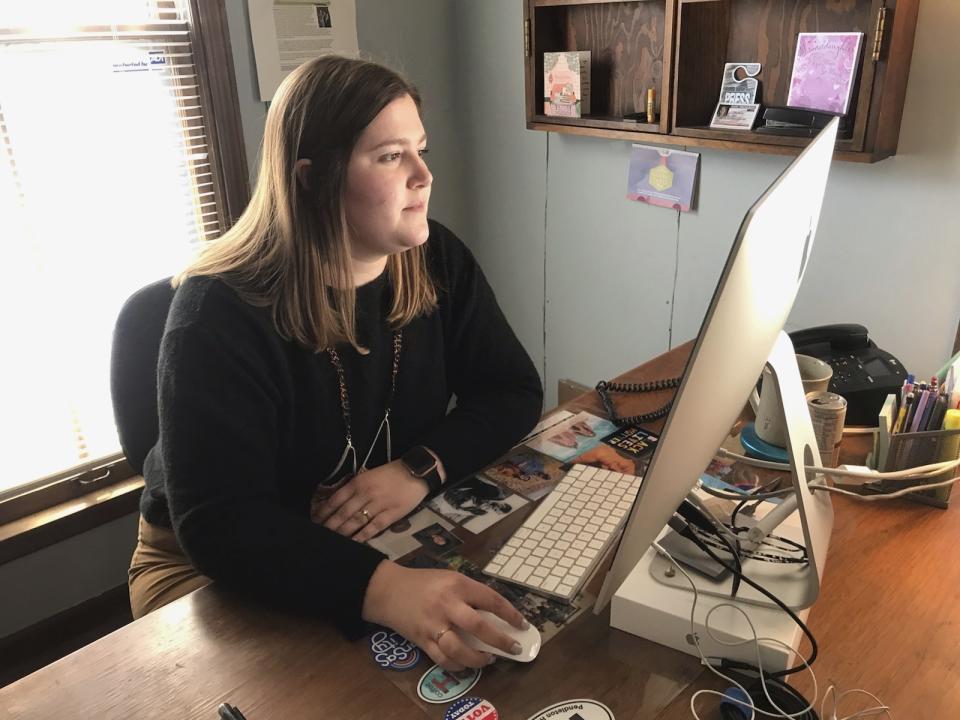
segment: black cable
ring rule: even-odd
[[[792,619],[800,628],[811,644],[811,653],[805,665],[800,665],[773,673],[764,672],[764,676],[767,680],[786,676],[800,671],[812,666],[818,656],[818,646],[814,637],[809,629],[798,616],[777,597],[745,575],[741,574],[742,580],[750,586],[772,601]],[[687,532],[680,534],[689,539],[715,561],[733,573],[737,572],[733,567],[722,559],[691,530],[687,527]],[[755,669],[749,664],[723,658],[721,667],[739,669]],[[676,530],[675,525],[670,525]]]
[[[644,383],[620,383],[609,381],[600,381],[596,386],[596,392],[611,422],[621,427],[627,425],[641,425],[652,422],[667,415],[673,403],[673,398],[663,406],[654,411],[642,414],[625,417],[619,417],[608,393],[612,392],[621,393],[637,393],[650,392],[678,388],[683,377],[677,377],[668,379]]]
[[[819,720],[818,714],[803,695],[780,679],[765,678],[767,690],[773,703],[768,700],[760,681],[759,673],[756,668],[751,667],[749,671],[738,670],[729,673],[733,679],[737,680],[746,690],[752,704],[759,710],[771,713],[782,712],[795,716],[794,720]],[[720,704],[720,715],[723,720],[747,720],[750,714],[748,709],[736,706],[731,699]]]
[[[685,499],[676,511],[689,523],[712,536],[716,537],[722,542],[733,559],[736,567],[731,588],[731,598],[735,598],[739,589],[742,572],[742,564],[739,547],[735,547],[712,518],[691,502]]]
[[[764,494],[774,492],[778,489],[781,482],[780,477],[776,477],[767,483],[759,487],[755,493],[751,493],[737,505],[731,514],[730,525],[736,528],[736,516],[748,502],[755,500],[759,502]]]
[[[788,564],[801,564],[809,562],[805,546],[791,539],[771,534],[766,536],[757,548],[747,551],[739,550],[741,561],[745,558],[765,562]],[[713,540],[714,533],[704,534],[701,529],[695,527],[694,531],[699,533],[702,540],[709,543],[717,550],[719,543]],[[740,538],[739,533],[747,533],[751,528],[744,526],[724,526],[734,534],[738,545]],[[797,553],[794,555],[776,554],[772,551],[783,553]],[[763,546],[769,546],[770,550],[762,551]],[[719,549],[727,549],[726,545]]]

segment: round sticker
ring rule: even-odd
[[[465,695],[479,680],[481,673],[481,669],[468,669],[454,674],[434,664],[420,679],[417,690],[418,696],[423,700],[429,703],[440,704],[452,701]]]
[[[527,720],[614,720],[614,716],[608,707],[596,701],[585,699],[575,699],[556,704],[546,708],[532,716]]]
[[[391,631],[384,630],[374,633],[371,637],[371,652],[376,663],[384,668],[403,671],[414,668],[419,662],[421,655],[420,650],[403,636]]]
[[[471,697],[458,700],[445,711],[444,720],[498,720],[499,716],[497,711],[489,701],[475,697]]]

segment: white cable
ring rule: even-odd
[[[858,427],[852,426],[850,427],[845,427],[842,431],[844,435],[851,434],[849,435],[864,434],[874,434],[879,431],[879,427]]]
[[[810,487],[811,491],[827,491],[848,496],[864,502],[873,502],[898,498],[911,493],[943,487],[953,484],[960,480],[960,476],[957,476],[941,482],[908,487],[894,492],[865,495],[840,488],[828,486],[816,486]]]
[[[811,677],[813,685],[813,698],[804,709],[792,714],[785,712],[771,699],[765,680],[760,650],[761,642],[773,643],[792,653],[792,647],[774,638],[759,638],[754,626],[746,612],[739,606],[729,603],[719,603],[708,611],[704,619],[704,629],[714,642],[727,646],[736,646],[754,642],[760,684],[769,703],[781,713],[777,715],[760,709],[750,702],[737,699],[733,701],[739,707],[749,707],[751,714],[749,720],[755,720],[758,713],[767,717],[792,719],[813,711],[818,692],[816,675],[805,658],[798,656]],[[832,683],[824,693],[820,714],[821,720],[854,720],[884,713],[889,720],[893,720],[892,711],[877,696],[863,689],[851,689],[838,694]],[[721,607],[728,607],[738,611],[749,625],[753,638],[739,641],[726,641],[714,635],[709,626],[710,615]],[[680,571],[690,584],[693,591],[693,602],[690,615],[691,629],[690,634],[701,660],[715,675],[739,688],[745,697],[751,697],[743,685],[716,669],[704,655],[696,632],[695,611],[699,597],[699,593],[695,583],[686,571],[657,541],[651,544],[661,554],[666,557],[675,568]],[[842,698],[855,693],[867,695],[877,703],[876,707],[868,708],[838,719],[836,713]],[[695,707],[697,697],[704,694],[727,698],[726,693],[702,688],[692,694],[690,702],[691,712],[695,720],[701,720]],[[827,716],[825,711],[827,699],[832,693],[834,700],[831,715]]]
[[[834,685],[831,684],[825,692],[821,706],[821,711],[820,716],[821,720],[851,720],[872,715],[876,715],[882,712],[887,716],[888,720],[893,720],[893,716],[888,705],[887,706],[876,696],[866,690],[856,689],[848,690],[838,694]],[[876,702],[877,706],[873,708],[868,708],[838,719],[836,714],[839,704],[846,695],[857,693],[865,694]],[[826,713],[826,702],[831,693],[834,697],[833,707],[829,718]]]
[[[935,475],[947,470],[960,466],[960,459],[939,462],[904,470],[886,472],[872,471],[864,472],[812,466],[805,466],[804,470],[810,472],[817,472],[831,475],[873,479],[887,479],[910,478],[920,475]],[[761,460],[736,453],[721,447],[717,450],[719,455],[750,465],[763,468],[779,470],[790,470],[791,468],[788,464]]]
[[[730,646],[742,645],[751,642],[755,644],[757,667],[760,671],[760,680],[764,693],[771,705],[781,711],[779,715],[762,710],[751,703],[736,699],[737,705],[751,708],[751,720],[755,720],[757,713],[769,717],[791,720],[813,710],[817,695],[817,686],[816,677],[805,658],[800,658],[806,669],[810,672],[814,688],[814,697],[807,707],[793,714],[787,713],[778,707],[769,694],[763,674],[763,667],[760,651],[760,642],[765,641],[780,645],[789,652],[794,652],[790,646],[774,638],[759,638],[753,625],[746,613],[739,607],[730,603],[720,603],[708,612],[704,620],[704,628],[713,640],[719,644]],[[736,642],[725,641],[715,636],[709,628],[709,617],[719,607],[730,607],[741,613],[750,627],[753,638]],[[673,566],[682,573],[690,584],[694,595],[690,618],[691,622],[691,636],[702,662],[717,676],[739,688],[748,699],[750,695],[740,683],[716,669],[704,655],[696,631],[695,610],[699,595],[696,585],[688,573],[656,540],[652,545],[670,561]],[[690,704],[691,712],[695,720],[701,720],[695,709],[696,698],[701,695],[712,695],[724,698],[725,694],[716,690],[703,689],[695,692],[691,697]]]
[[[865,502],[873,502],[898,498],[912,493],[944,487],[960,481],[960,476],[956,476],[940,482],[911,486],[895,491],[866,495],[836,487],[824,485],[809,485],[810,492],[824,491],[844,495]],[[761,493],[756,495],[728,493],[716,489],[703,486],[702,490],[715,497],[732,501],[755,500],[763,500],[769,497],[793,495],[795,489],[789,488],[769,493]]]

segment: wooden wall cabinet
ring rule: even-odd
[[[920,0],[523,0],[526,112],[528,129],[606,137],[641,142],[796,155],[810,140],[804,138],[708,128],[718,97],[725,62],[761,62],[761,104],[785,106],[798,32],[859,31],[865,33],[857,85],[851,105],[852,133],[837,142],[837,159],[874,163],[896,152]],[[543,52],[565,50],[591,50],[591,115],[580,118],[560,118],[543,115]],[[654,123],[631,121],[623,116],[646,110],[646,94],[649,87],[657,89],[657,117]]]

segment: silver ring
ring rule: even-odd
[[[435,643],[439,643],[441,637],[452,628],[448,627],[438,631],[434,637],[434,639]]]
[[[365,519],[365,522],[369,522],[371,520],[371,516],[365,508],[360,510],[359,509],[359,514],[362,514]]]

